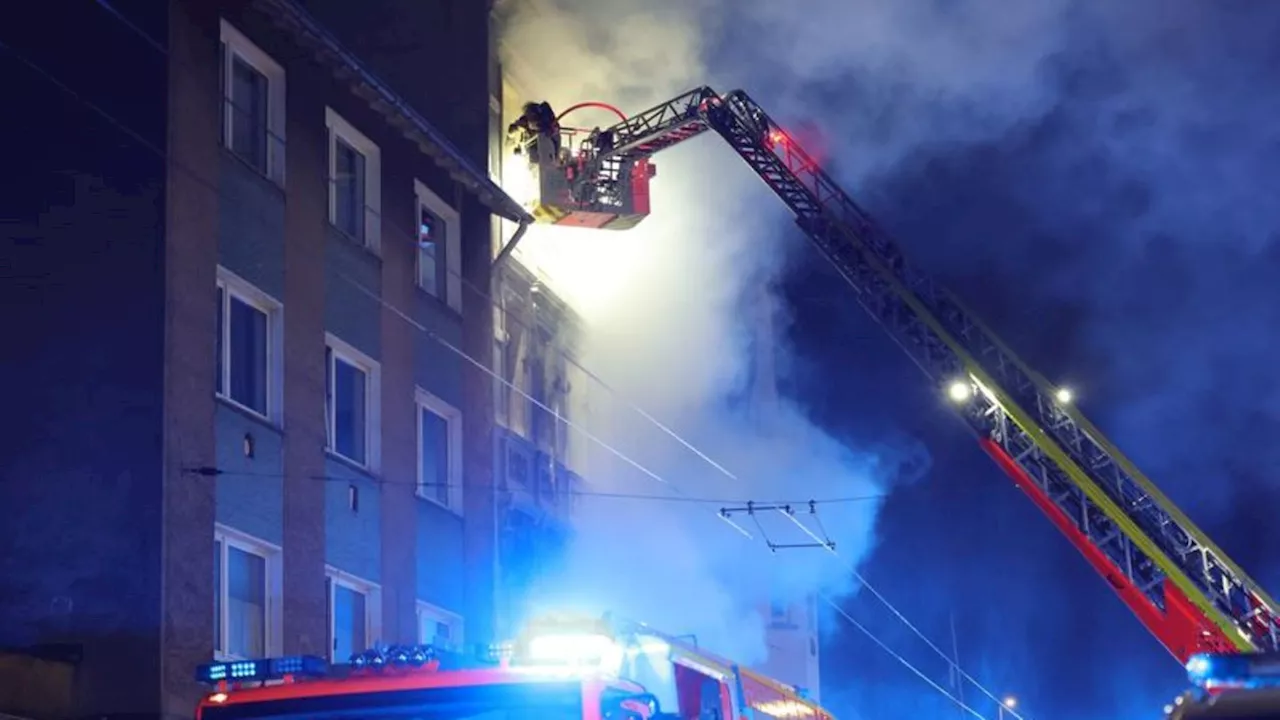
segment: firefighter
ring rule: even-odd
[[[540,133],[542,127],[540,110],[537,103],[527,102],[523,107],[521,116],[511,123],[507,130],[508,138],[516,145],[516,153],[519,154],[534,142]],[[535,154],[530,152],[531,157]]]
[[[552,141],[553,157],[559,157],[560,135],[559,126],[552,108],[546,101],[540,103],[536,102],[526,102],[523,107],[521,116],[508,127],[508,136],[514,139],[518,153],[523,150],[527,150],[531,162],[536,162],[536,144],[539,137],[545,137]]]

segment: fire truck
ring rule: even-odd
[[[320,657],[300,656],[236,660],[201,665],[196,679],[212,688],[198,706],[197,720],[282,720],[286,718],[411,718],[418,720],[754,720],[758,718],[832,720],[832,716],[805,696],[800,689],[772,680],[699,648],[695,641],[669,636],[641,624],[551,615],[530,624],[516,640],[466,656],[425,646],[396,646],[371,649],[354,655],[347,663],[333,664]]]

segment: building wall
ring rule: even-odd
[[[43,698],[53,710],[83,707],[90,697],[103,709],[128,712],[154,708],[158,698],[162,558],[161,421],[163,411],[165,174],[163,160],[152,148],[166,145],[167,73],[164,54],[138,41],[138,35],[92,4],[57,2],[0,7],[0,76],[5,78],[6,111],[0,114],[5,139],[5,191],[0,197],[0,321],[5,332],[0,389],[7,411],[0,443],[0,645],[9,648],[70,641],[81,644],[80,678],[65,689],[74,696]],[[168,10],[162,3],[130,9],[135,22],[167,45]],[[128,338],[127,352],[101,353]],[[133,135],[121,131],[104,113],[132,127]],[[97,61],[80,62],[86,52]],[[121,665],[122,652],[134,660]]]
[[[3,265],[19,282],[0,283],[2,326],[18,330],[6,349],[4,394],[18,421],[1,438],[0,491],[0,646],[17,647],[64,641],[83,648],[68,698],[50,698],[49,716],[137,713],[190,716],[198,691],[191,679],[194,667],[214,655],[214,529],[269,546],[278,575],[269,594],[272,652],[327,654],[330,628],[326,571],[376,584],[369,642],[416,642],[421,601],[466,617],[466,640],[487,641],[495,612],[491,379],[440,342],[489,363],[492,309],[481,301],[450,305],[416,286],[418,182],[451,209],[461,236],[461,276],[473,286],[488,287],[490,240],[489,212],[246,0],[180,0],[127,8],[124,23],[108,6],[61,1],[0,14],[0,38],[127,128],[125,132],[30,68],[0,52],[9,98],[30,112],[0,114],[0,126],[34,151],[5,159],[21,187],[0,199],[6,239]],[[366,5],[413,12],[423,46],[446,36],[460,43],[450,51],[448,73],[399,73],[397,93],[416,96],[483,168],[489,126],[487,15],[466,1],[388,2]],[[222,17],[283,68],[286,82],[282,186],[221,147],[223,99],[219,37]],[[216,396],[217,281],[228,278],[279,307],[271,339],[270,411],[263,417]],[[378,145],[382,161],[377,253],[355,244],[328,224],[328,106]],[[376,361],[375,448],[367,470],[326,453],[326,334]],[[449,508],[417,496],[419,389],[459,410],[461,500]]]
[[[768,676],[788,684],[804,689],[815,702],[820,702],[820,656],[818,622],[819,616],[816,596],[810,596],[800,601],[787,603],[772,603],[760,609],[762,616],[768,619],[766,628],[767,658],[756,669]]]

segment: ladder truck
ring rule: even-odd
[[[526,207],[537,223],[600,229],[628,229],[649,215],[655,154],[706,133],[718,134],[791,210],[799,227],[852,288],[858,301],[951,401],[983,449],[1084,556],[1158,640],[1182,664],[1200,653],[1280,652],[1280,618],[1275,601],[1186,516],[1070,402],[1070,397],[1027,365],[954,296],[909,263],[898,246],[754,100],[741,90],[723,94],[701,86],[631,117],[598,102],[569,107],[560,117],[586,106],[605,107],[619,116],[616,125],[589,133],[564,127],[559,138],[545,133],[531,140],[527,153],[537,190]]]
[[[833,716],[796,689],[700,649],[695,642],[671,636],[639,623],[553,614],[533,621],[515,641],[464,654],[423,645],[382,647],[359,652],[344,663],[333,664],[317,656],[298,656],[233,660],[202,665],[196,671],[196,680],[212,687],[197,707],[196,720],[289,720],[312,717],[357,720],[386,719],[467,720],[743,720],[834,720]]]

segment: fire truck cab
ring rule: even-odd
[[[425,646],[393,647],[364,651],[343,664],[332,664],[319,657],[301,656],[219,662],[200,666],[196,678],[213,689],[199,704],[196,720],[300,720],[320,717],[355,720],[755,720],[755,712],[776,720],[832,720],[831,716],[792,688],[746,671],[688,645],[638,626],[619,634],[600,623],[586,627],[562,623],[544,624],[510,644],[487,648],[483,659],[472,660]]]

